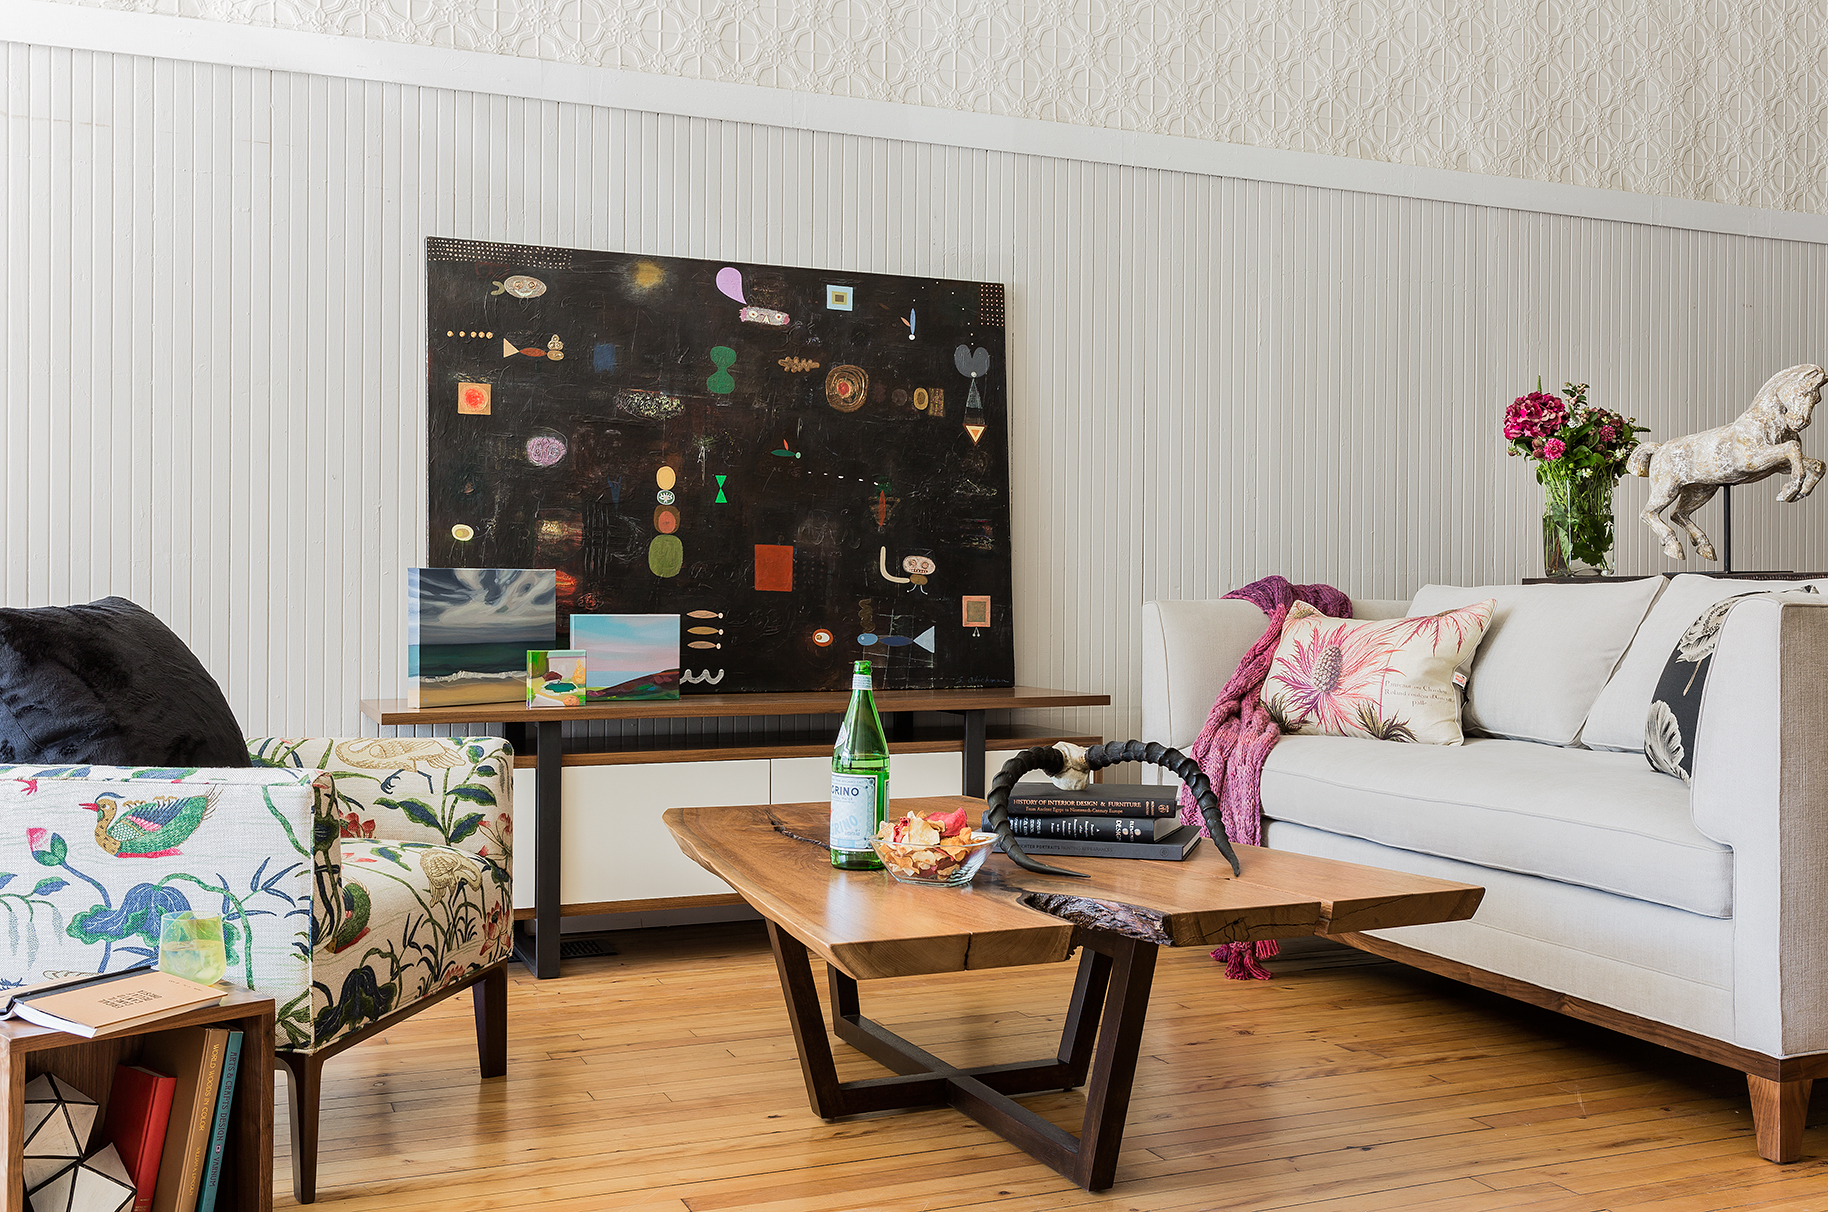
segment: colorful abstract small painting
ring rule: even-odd
[[[552,650],[528,650],[527,655],[526,701],[529,708],[552,707],[579,707],[584,705],[586,688],[586,652],[580,649],[556,649]]]
[[[853,292],[849,286],[826,285],[826,306],[828,310],[845,311],[853,311]]]
[[[680,698],[680,617],[676,614],[631,614],[597,615],[573,614],[570,618],[572,648],[583,652],[586,669],[586,702],[674,699]]]
[[[527,651],[556,646],[556,573],[549,569],[408,568],[408,642],[407,695],[409,708],[521,702],[524,696]]]

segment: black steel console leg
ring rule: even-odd
[[[515,953],[537,978],[544,979],[560,976],[561,918],[560,861],[563,813],[561,781],[564,746],[561,721],[540,721],[537,726],[535,797],[536,834],[534,852],[535,923],[538,931],[531,939],[517,927]]]

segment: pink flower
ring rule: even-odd
[[[1547,460],[1552,461],[1560,459],[1566,451],[1565,443],[1561,440],[1556,438],[1549,438],[1542,444],[1542,457]]]
[[[48,831],[42,828],[27,828],[28,846],[35,851],[46,849]]]
[[[1613,427],[1609,425],[1601,426],[1598,432],[1601,439],[1606,442],[1614,441],[1617,435]]]

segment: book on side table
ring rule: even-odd
[[[0,1002],[0,1019],[19,1018],[43,1027],[86,1038],[128,1030],[192,1009],[220,1004],[227,991],[221,987],[203,985],[147,967],[138,967],[114,973],[61,979],[10,991]]]

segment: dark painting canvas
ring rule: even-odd
[[[845,689],[853,660],[872,659],[880,688],[957,688],[1013,685],[1003,287],[991,284],[440,239],[428,240],[429,561],[453,566],[554,568],[560,633],[572,614],[679,614],[682,693]]]

